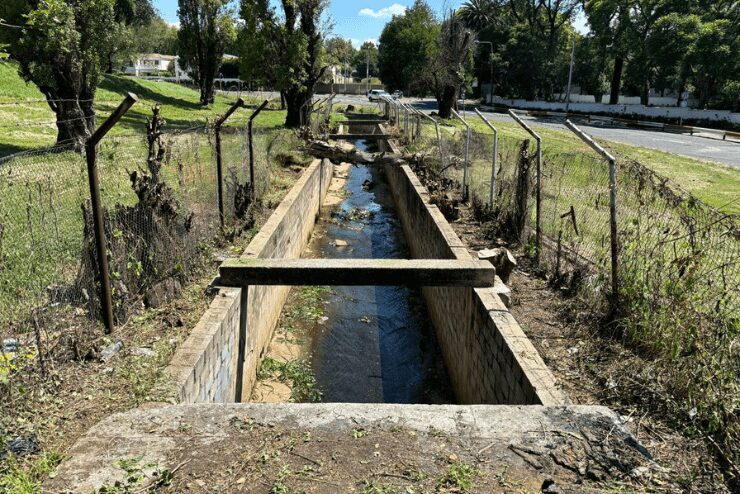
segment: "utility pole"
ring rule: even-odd
[[[485,44],[489,45],[490,49],[490,57],[489,61],[490,69],[490,89],[489,87],[490,104],[493,105],[493,87],[494,83],[493,78],[493,43],[489,41],[480,41],[476,40],[475,43],[478,44]]]
[[[369,67],[369,50],[366,50],[366,79],[367,83],[366,86],[367,92],[368,94],[370,90]]]
[[[576,39],[574,35],[571,56],[569,73],[567,91],[566,104],[565,111],[567,115],[569,109],[571,92],[572,74],[573,76],[574,61],[575,47]]]

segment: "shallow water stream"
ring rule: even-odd
[[[327,402],[450,403],[454,400],[431,323],[428,318],[419,290],[393,286],[370,286],[352,287],[332,287],[325,310],[326,320],[312,329],[307,345],[317,383]],[[333,208],[324,208],[304,257],[347,258],[410,258],[409,252],[391,193],[381,168],[354,164],[346,172],[346,183],[340,204]],[[356,143],[359,149],[372,151],[363,140]]]

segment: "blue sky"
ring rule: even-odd
[[[384,26],[394,13],[402,13],[404,8],[413,4],[413,0],[330,0],[330,16],[334,26],[332,35],[337,35],[352,40],[356,46],[367,40],[377,41]],[[177,23],[177,0],[154,0],[154,4],[158,9],[165,20],[171,23]],[[459,7],[465,0],[427,0],[431,7],[440,14],[446,9]],[[580,32],[586,30],[584,19],[579,19],[576,23],[576,27]]]

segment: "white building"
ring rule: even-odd
[[[123,70],[127,74],[139,77],[163,75],[161,74],[170,70],[174,75],[175,79],[180,80],[191,80],[186,71],[181,68],[178,62],[179,57],[171,55],[153,54],[140,54],[134,62]]]

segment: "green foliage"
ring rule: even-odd
[[[369,73],[370,77],[378,77],[379,73],[379,53],[378,49],[374,43],[369,41],[365,41],[355,55],[352,61],[356,76],[361,79],[366,78],[369,67]]]
[[[316,387],[316,381],[309,362],[301,359],[297,359],[286,361],[280,361],[267,356],[263,361],[256,377],[261,380],[275,378],[282,382],[288,382],[291,388],[291,401],[300,403],[321,401],[322,393]]]
[[[447,471],[437,480],[436,488],[436,492],[469,492],[474,484],[474,478],[481,474],[478,470],[471,466],[459,460],[453,460],[448,467]]]
[[[726,98],[722,91],[738,80],[739,63],[736,54],[740,48],[735,7],[725,2],[707,2],[700,0],[590,0],[585,3],[585,11],[595,36],[603,47],[607,47],[606,56],[626,62],[624,88],[626,94],[640,94],[643,104],[649,104],[648,88],[673,89],[680,93],[686,90],[693,90],[701,108],[711,104],[731,109],[736,102]],[[621,89],[621,64],[616,64],[612,80],[613,91]]]
[[[435,55],[440,27],[429,5],[423,0],[416,0],[413,6],[400,16],[394,16],[392,20],[386,24],[380,37],[380,44],[378,57],[379,73],[380,77],[390,90],[400,90],[424,93],[429,87],[428,69]]]
[[[301,112],[305,102],[312,98],[315,85],[322,77],[328,67],[326,53],[324,49],[324,35],[320,28],[321,17],[328,5],[327,0],[282,0],[280,15],[268,0],[241,0],[240,17],[243,22],[239,32],[238,49],[242,65],[242,72],[245,78],[263,82],[284,94],[288,107],[286,126],[297,127],[302,119]]]
[[[170,55],[176,55],[178,44],[178,31],[177,27],[170,25],[157,15],[149,23],[134,27],[132,52],[136,53],[156,53]]]
[[[53,472],[62,459],[62,455],[54,451],[44,453],[37,457],[20,459],[12,455],[4,459],[0,466],[0,492],[12,494],[34,494],[40,491],[42,482],[49,474]]]
[[[325,48],[331,63],[337,65],[349,65],[353,60],[357,52],[352,45],[352,42],[339,36],[337,36],[327,40],[325,44]]]
[[[178,14],[180,21],[180,28],[178,32],[178,54],[180,58],[180,66],[187,67],[190,75],[200,88],[200,105],[209,105],[214,103],[213,81],[217,74],[222,61],[226,45],[232,42],[236,35],[236,28],[228,6],[229,0],[178,0],[179,7]]]

